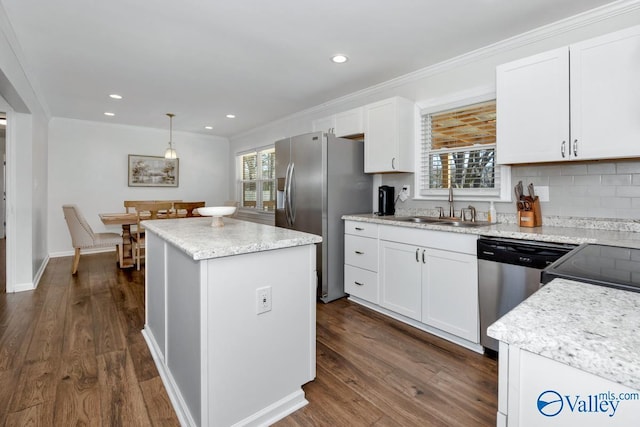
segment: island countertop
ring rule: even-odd
[[[158,235],[178,248],[196,261],[290,247],[300,246],[318,243],[322,241],[321,236],[287,229],[224,217],[224,227],[211,227],[212,218],[208,217],[199,218],[167,219],[142,221],[143,226],[148,230]]]
[[[562,279],[555,279],[535,293],[488,328],[488,335],[506,343],[632,388],[640,391],[640,293],[636,293]]]

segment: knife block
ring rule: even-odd
[[[518,223],[520,227],[538,227],[542,225],[542,219],[539,198],[536,196],[531,203],[531,210],[525,210],[518,206],[518,214],[517,212]]]

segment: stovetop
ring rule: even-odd
[[[596,244],[584,244],[570,252],[546,268],[542,274],[542,283],[546,284],[555,278],[562,278],[625,290],[640,292],[640,249],[629,248]]]

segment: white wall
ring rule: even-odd
[[[48,251],[51,256],[67,255],[72,252],[71,241],[63,215],[61,205],[69,203],[77,204],[95,232],[120,231],[118,226],[104,226],[97,215],[106,212],[124,212],[123,200],[134,200],[181,199],[187,201],[205,200],[208,205],[218,205],[229,199],[229,141],[224,138],[178,132],[173,133],[174,147],[179,155],[179,186],[175,188],[149,187],[128,187],[128,154],[162,156],[168,145],[168,129],[155,129],[58,118],[53,118],[49,127],[49,152]]]
[[[30,80],[28,71],[24,65],[23,55],[4,9],[0,8],[0,92],[2,108],[8,112],[7,137],[7,260],[7,292],[31,289],[35,286],[46,265],[46,237],[47,207],[46,203],[47,179],[47,165],[46,158],[48,110],[37,94],[35,82]]]
[[[577,16],[461,56],[324,104],[279,120],[262,127],[231,138],[231,155],[249,147],[263,145],[267,142],[312,130],[312,120],[394,96],[400,96],[419,102],[440,98],[481,87],[495,88],[495,67],[500,64],[624,28],[640,23],[640,2],[615,2],[615,4],[598,11]],[[629,209],[608,209],[604,200],[597,210],[589,209],[589,200],[586,194],[577,206],[573,198],[568,206],[564,206],[565,197],[560,192],[554,200],[542,209],[550,215],[627,217],[633,208],[640,206],[640,194],[637,201],[631,200],[615,201],[629,206]],[[554,180],[549,178],[544,167],[531,166],[524,171],[514,168],[516,183],[522,176],[535,177],[534,183],[540,185],[553,185]],[[385,174],[378,178],[380,183],[395,186],[399,189],[404,184],[409,184],[414,191],[414,174]],[[415,208],[429,208],[442,204],[442,201],[427,202],[412,200],[398,207]],[[496,205],[498,212],[516,212],[512,203],[501,203]],[[628,164],[621,168],[623,174],[640,174],[640,162],[637,171],[630,173]],[[488,203],[473,203],[481,211],[488,211]]]

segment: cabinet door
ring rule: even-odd
[[[475,343],[479,343],[477,260],[475,255],[464,254],[433,249],[426,249],[426,259],[422,269],[422,322]]]
[[[499,164],[507,164],[569,160],[570,156],[569,147],[569,50],[566,47],[498,66],[496,70],[497,112],[497,160]]]
[[[640,156],[640,78],[640,27],[635,27],[606,35],[570,46],[571,58],[571,140],[576,149],[571,152],[574,159],[586,159],[633,157]]]
[[[313,131],[321,131],[329,133],[333,133],[336,126],[335,116],[330,116],[324,118],[313,120],[312,124],[313,126]]]
[[[380,305],[390,310],[419,321],[421,317],[421,266],[420,257],[423,249],[415,246],[386,241],[380,241],[380,284],[381,288]]]
[[[335,135],[339,137],[346,136],[355,135],[364,133],[364,109],[361,107],[355,109],[349,110],[335,115]]]
[[[398,167],[397,163],[399,160],[399,150],[397,136],[396,108],[392,99],[387,100],[367,105],[365,108],[365,172],[376,172],[395,171]]]

